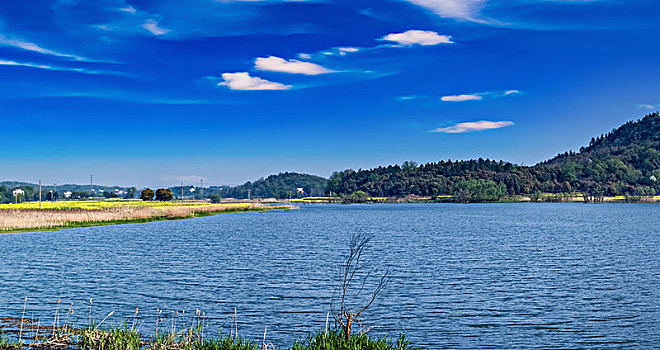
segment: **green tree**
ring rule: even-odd
[[[137,193],[137,188],[133,187],[131,187],[126,190],[125,199],[130,199],[135,198],[135,197]]]
[[[161,201],[171,201],[173,198],[173,194],[171,190],[169,189],[161,188],[156,190],[156,200]]]
[[[145,188],[147,189],[142,190],[140,195],[140,199],[144,201],[149,201],[153,200],[154,196],[154,191],[151,189],[149,188]]]

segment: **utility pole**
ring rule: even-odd
[[[200,179],[200,184],[201,198],[199,199],[203,200],[204,198],[203,193],[204,195],[203,184],[203,179]]]
[[[42,207],[42,180],[39,180],[39,208],[41,211]]]
[[[251,200],[251,189],[248,189],[248,200]]]
[[[184,193],[183,182],[181,182],[181,199],[182,203],[184,199]]]
[[[90,197],[91,197],[94,190],[93,189],[93,174],[90,174]]]

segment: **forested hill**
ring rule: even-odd
[[[323,196],[325,192],[328,179],[319,176],[289,172],[286,172],[275,175],[271,175],[264,179],[264,178],[258,180],[234,187],[223,188],[222,193],[222,197],[247,198],[249,189],[252,198],[290,198],[298,198],[308,196]],[[297,188],[302,188],[304,192],[299,192]]]
[[[495,200],[505,195],[530,194],[540,192],[563,193],[585,193],[596,196],[611,195],[660,195],[660,114],[654,113],[646,116],[641,120],[629,122],[607,134],[592,139],[589,145],[581,148],[579,152],[566,152],[552,159],[530,167],[486,159],[463,161],[443,161],[418,165],[413,162],[366,170],[350,170],[334,173],[329,181],[328,190],[337,194],[348,195],[361,191],[373,196],[383,196],[402,197],[408,195],[435,196],[448,194],[480,200]]]

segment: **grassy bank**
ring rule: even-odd
[[[172,318],[172,322],[166,318],[157,320],[161,322],[151,334],[143,334],[140,329],[142,323],[136,318],[125,321],[117,326],[103,327],[104,320],[97,324],[93,323],[85,327],[76,328],[62,309],[62,314],[56,314],[54,324],[42,326],[41,322],[25,318],[0,318],[0,330],[4,327],[9,331],[0,334],[0,349],[79,349],[112,350],[271,350],[277,349],[268,339],[267,327],[257,340],[238,337],[237,329],[232,327],[229,335],[209,336],[204,314],[198,311],[190,318],[181,320]],[[283,349],[299,350],[418,350],[402,335],[397,338],[375,338],[364,334],[354,334],[347,340],[342,332],[335,330],[327,330],[318,332],[296,342]],[[61,318],[66,318],[60,327]]]
[[[227,213],[281,209],[289,209],[294,207],[288,206],[271,206],[252,203],[231,203],[215,204],[199,202],[182,203],[178,202],[132,201],[68,201],[64,202],[43,202],[40,210],[38,202],[0,205],[0,233],[31,232],[80,227],[98,226],[131,223],[140,223],[165,220],[176,220]]]

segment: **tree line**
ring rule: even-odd
[[[623,195],[628,196],[648,196],[660,194],[660,114],[652,113],[639,120],[629,122],[611,132],[592,139],[587,147],[582,147],[579,152],[566,152],[546,161],[530,167],[507,162],[484,159],[454,161],[450,160],[419,165],[414,162],[404,162],[401,166],[397,165],[357,171],[350,169],[333,173],[328,182],[327,192],[344,196],[361,191],[373,196],[404,197],[412,195],[434,197],[451,194],[458,201],[494,201],[508,195],[531,195],[541,193],[580,193],[597,200],[605,196]]]

